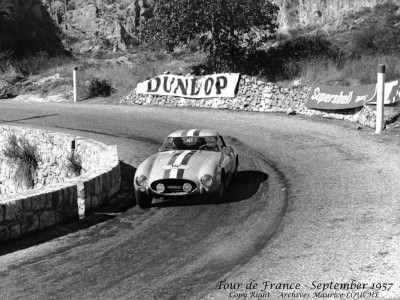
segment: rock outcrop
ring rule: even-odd
[[[70,46],[74,49],[80,52],[95,51],[104,48],[118,50],[127,50],[130,46],[137,45],[139,41],[143,23],[152,16],[154,0],[118,0],[114,1],[100,0],[91,1],[81,0],[43,0],[48,8],[50,14],[61,30],[64,36],[66,47]]]
[[[143,24],[148,19],[152,17],[156,0],[94,0],[90,1],[82,0],[42,0],[47,4],[50,14],[64,34],[67,44],[82,52],[93,51],[103,48],[112,48],[116,50],[125,50],[131,46],[139,43]],[[343,21],[346,17],[363,9],[387,2],[387,0],[341,0],[337,1],[315,0],[274,0],[280,9],[278,19],[280,32],[288,32],[289,30],[308,26],[317,27],[322,27],[327,30],[336,30],[341,27]],[[395,4],[400,5],[400,0],[391,0]]]
[[[383,4],[389,0],[342,0],[338,1],[326,0],[276,0],[274,1],[280,8],[278,19],[279,23],[279,30],[282,32],[288,32],[289,30],[308,26],[324,26],[325,29],[334,30],[340,28],[341,24],[346,17],[359,11],[366,7],[371,8],[379,4]],[[397,5],[400,5],[400,0],[392,0],[391,2]]]
[[[5,4],[0,5],[0,23],[2,16],[2,7],[12,7],[12,12],[27,24],[26,28],[34,28],[30,37],[44,36],[41,40],[54,43],[55,31],[61,32],[65,48],[81,52],[93,51],[104,49],[125,50],[139,43],[144,22],[152,17],[156,0],[3,0]],[[386,0],[340,0],[336,1],[318,0],[274,0],[280,9],[278,19],[280,32],[287,32],[294,29],[308,26],[330,30],[336,30],[341,27],[344,19],[348,16],[361,10],[366,7],[370,8],[388,1]],[[7,44],[13,43],[15,39],[10,35],[17,36],[15,30],[9,34],[0,27],[0,49],[7,49]],[[50,25],[42,26],[48,21],[49,14],[53,20],[54,29]],[[392,0],[393,4],[400,5],[400,0]],[[18,47],[23,48],[22,42]],[[41,26],[33,26],[38,23]]]
[[[3,50],[10,50],[16,55],[24,55],[42,50],[48,52],[58,52],[62,51],[62,46],[59,37],[58,30],[50,16],[46,8],[40,0],[0,0],[0,52]]]

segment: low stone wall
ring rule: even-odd
[[[77,178],[79,214],[81,215],[93,208],[98,206],[105,202],[106,200],[111,198],[119,192],[121,180],[117,146],[107,146],[99,142],[92,140],[81,139],[76,141],[77,145],[77,151],[82,155],[92,157],[92,158],[88,164],[83,163],[84,168],[87,170],[83,175]]]
[[[119,102],[123,104],[150,105],[175,106],[205,108],[225,109],[264,112],[283,112],[289,114],[295,114],[316,115],[329,118],[341,119],[359,123],[365,126],[375,127],[373,111],[364,107],[356,109],[340,111],[324,111],[308,109],[305,104],[311,90],[310,86],[287,88],[280,87],[276,84],[262,81],[253,76],[241,75],[236,96],[235,98],[211,98],[202,100],[168,96],[140,95],[134,91]]]
[[[118,193],[121,181],[118,155],[116,146],[108,146],[96,141],[70,135],[20,127],[0,126],[0,150],[4,150],[4,143],[8,135],[14,133],[18,136],[24,136],[37,147],[41,162],[39,166],[42,170],[49,169],[35,181],[35,188],[31,190],[16,188],[0,195],[0,242],[17,237],[21,235],[73,219],[77,219],[91,209],[100,205]],[[65,159],[72,153],[71,145],[75,140],[75,155],[80,159],[82,166],[82,174],[76,177],[69,176],[66,172]],[[2,159],[0,174],[8,174],[10,178],[0,179],[6,183],[13,175],[13,167]],[[8,171],[3,170],[8,165]],[[8,190],[3,187],[3,191]]]
[[[16,238],[24,234],[42,229],[59,223],[78,218],[77,186],[72,184],[64,184],[53,188],[45,188],[28,191],[22,194],[16,194],[0,202],[0,242],[7,240]]]

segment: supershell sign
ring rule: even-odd
[[[346,109],[360,107],[367,103],[372,104],[376,104],[377,95],[376,84],[371,84],[369,85],[357,86],[351,87],[320,85],[313,86],[313,87],[306,104],[307,108],[336,110],[341,109]],[[400,98],[400,84],[398,80],[391,82],[385,83],[384,104],[387,105],[399,102]]]
[[[369,85],[354,87],[340,87],[324,85],[313,86],[312,90],[306,104],[307,108],[322,109],[346,109],[359,107],[372,100],[375,96],[375,90],[376,84],[371,84],[373,85]]]
[[[173,96],[198,99],[207,98],[231,98],[235,97],[236,90],[239,80],[240,73],[221,73],[219,74],[215,74],[203,76],[187,76],[189,77],[167,74],[169,75],[161,75],[140,83],[137,85],[136,94],[154,95]]]

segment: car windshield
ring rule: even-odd
[[[182,137],[167,137],[160,149],[160,151],[181,150],[199,150],[219,152],[219,148],[217,144],[217,137],[213,136],[205,136],[199,137],[187,136]]]

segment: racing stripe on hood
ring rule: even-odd
[[[174,153],[172,157],[169,160],[167,164],[169,166],[174,164],[177,158],[181,153],[182,155],[182,152],[177,152],[175,153]],[[171,169],[166,169],[164,172],[164,178],[170,178]]]
[[[200,134],[200,130],[195,130],[193,134],[194,137],[198,137]]]
[[[182,131],[181,135],[182,137],[187,136],[187,135],[189,131],[190,130],[186,130]]]
[[[184,158],[192,152],[190,151],[185,151],[181,153],[180,153],[178,157],[176,159],[174,163],[170,165],[181,165],[183,160],[186,159]],[[177,178],[178,168],[174,168],[170,170],[170,176],[168,178],[172,179],[176,179]]]
[[[195,153],[195,151],[192,151],[186,155],[182,161],[181,165],[183,166],[187,166],[188,163],[190,159]],[[177,173],[177,177],[175,178],[179,179],[183,179],[183,177],[185,169],[179,169]]]
[[[187,132],[187,136],[193,136],[193,135],[196,130],[194,129],[192,129]]]

